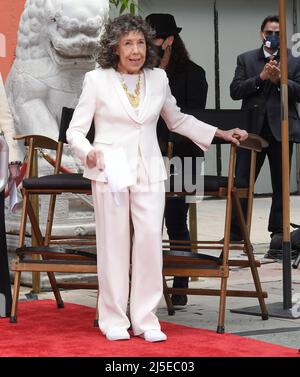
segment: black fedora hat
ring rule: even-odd
[[[175,35],[179,34],[182,29],[183,28],[177,27],[174,16],[170,14],[158,13],[152,13],[146,17],[146,20],[150,25],[156,32],[156,36],[159,37],[167,37],[171,35]]]

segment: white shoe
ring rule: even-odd
[[[152,329],[154,330],[148,330],[144,332],[144,333],[139,336],[143,337],[146,341],[153,342],[158,342],[167,340],[167,336],[162,331],[157,329]]]
[[[118,340],[126,340],[130,339],[130,335],[126,329],[118,328],[113,328],[109,330],[108,330],[106,334],[106,338],[109,340],[113,341]]]

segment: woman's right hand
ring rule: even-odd
[[[236,128],[225,131],[226,130],[223,130],[217,129],[215,136],[225,140],[226,141],[233,143],[237,145],[240,145],[240,142],[246,140],[248,136],[248,135],[247,131],[237,128]]]
[[[87,163],[87,165],[89,168],[93,168],[95,167],[101,171],[103,171],[105,166],[104,161],[104,156],[102,151],[96,149],[92,149],[88,154],[86,159]]]

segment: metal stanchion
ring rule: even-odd
[[[32,293],[40,293],[41,289],[40,274],[40,272],[32,272]],[[39,224],[39,196],[37,195],[32,195],[30,199],[33,209],[35,215],[38,222]],[[32,175],[33,177],[38,175],[38,158],[36,150],[34,153],[33,164]],[[33,228],[31,228],[32,240],[32,246],[37,246],[38,244],[37,240],[33,231]],[[41,256],[36,254],[32,256],[32,259],[39,260]]]
[[[197,204],[196,202],[194,203],[190,203],[189,208],[189,222],[190,236],[191,240],[192,240],[196,241],[198,236],[197,227]],[[200,279],[197,277],[193,277],[192,276],[191,281],[197,281]],[[192,252],[197,252],[197,249],[193,250],[192,248]]]

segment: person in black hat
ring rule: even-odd
[[[155,43],[159,49],[158,52],[161,58],[159,67],[164,69],[167,74],[172,94],[176,98],[178,106],[186,112],[190,109],[204,109],[206,105],[208,86],[203,68],[191,61],[189,55],[183,42],[179,35],[183,28],[177,26],[173,14],[154,13],[147,16],[146,20],[156,32],[156,36]],[[189,230],[187,224],[187,217],[189,206],[184,197],[175,197],[166,199],[165,214],[165,222],[169,239],[174,240],[190,240]],[[176,135],[176,140],[174,146],[174,156],[182,157],[190,157],[201,156],[201,150],[186,138],[180,135]],[[160,118],[158,124],[157,131],[161,149],[163,155],[166,155],[166,149],[167,141],[172,137],[162,118]],[[184,307],[187,303],[187,295],[172,295],[171,299],[175,309]],[[184,288],[188,287],[189,277],[174,277],[173,287],[180,288]]]

